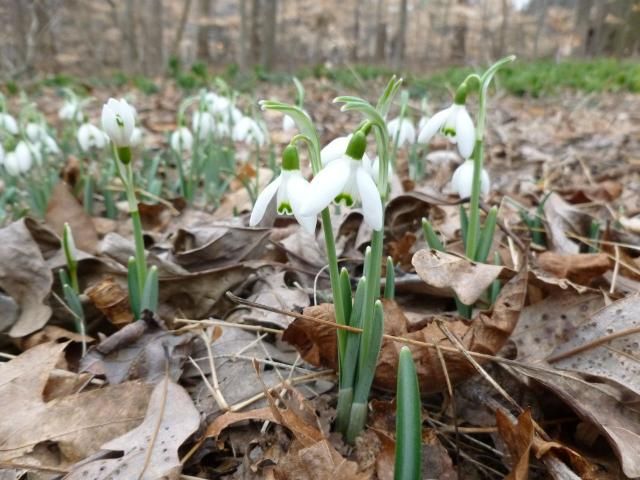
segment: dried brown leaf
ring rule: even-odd
[[[116,384],[133,379],[141,379],[150,383],[154,383],[163,377],[167,371],[171,379],[177,380],[182,373],[183,366],[193,347],[196,337],[195,333],[185,333],[176,335],[169,331],[153,317],[137,321],[126,326],[90,349],[82,359],[80,365],[81,371],[89,372],[95,375],[105,375],[110,384]]]
[[[128,294],[112,277],[108,276],[103,279],[86,290],[87,295],[96,308],[102,312],[110,322],[116,326],[120,327],[130,323],[134,320],[129,301]]]
[[[537,258],[537,262],[540,268],[560,278],[565,278],[571,281],[579,284],[588,285],[592,280],[608,271],[611,267],[611,262],[608,255],[603,253],[565,254],[547,251],[540,254]]]
[[[530,451],[534,440],[535,432],[530,410],[525,410],[518,418],[516,424],[513,424],[507,415],[502,410],[496,409],[496,423],[499,432],[506,444],[509,450],[511,459],[511,471],[505,480],[527,480],[528,478]]]
[[[63,182],[59,182],[54,188],[49,200],[45,217],[46,223],[57,233],[61,236],[65,222],[70,224],[76,246],[87,253],[93,254],[97,251],[98,236],[91,218],[73,195],[68,185]]]
[[[63,468],[97,451],[100,445],[136,426],[142,420],[151,389],[140,382],[132,382],[76,394],[57,397],[47,402],[42,396],[54,368],[60,361],[65,344],[47,343],[34,347],[7,363],[0,365],[0,403],[6,411],[12,414],[0,416],[0,462],[30,463],[37,462]],[[54,443],[59,453],[53,457],[37,447],[46,442]]]
[[[123,435],[102,445],[102,452],[74,466],[73,470],[64,478],[68,480],[82,480],[89,478],[100,480],[128,480],[132,479],[145,480],[156,480],[160,478],[170,480],[177,480],[180,476],[182,465],[178,456],[178,449],[190,435],[196,431],[200,423],[200,417],[187,393],[178,385],[166,378],[157,384],[152,393],[144,420],[139,426]],[[122,455],[115,458],[108,458],[121,451]]]
[[[457,295],[461,302],[467,305],[473,305],[500,274],[503,270],[503,266],[470,262],[469,260],[448,253],[435,250],[420,250],[413,255],[412,263],[417,273],[427,285],[434,287],[449,295]]]
[[[491,312],[481,312],[470,322],[458,318],[450,319],[436,318],[420,330],[407,332],[408,321],[400,307],[393,301],[384,300],[385,334],[399,336],[451,349],[455,347],[438,325],[438,321],[445,321],[449,331],[458,337],[466,350],[493,355],[501,349],[515,327],[525,299],[527,280],[527,273],[523,271],[509,281],[503,288]],[[294,345],[307,362],[335,369],[337,362],[336,337],[335,328],[302,318],[294,321],[283,334],[283,339]],[[446,389],[446,378],[436,349],[409,345],[412,351],[422,394]],[[374,384],[380,388],[395,391],[397,368],[401,343],[389,338],[383,338]],[[475,373],[475,369],[460,352],[442,350],[449,377],[453,383],[464,380]],[[328,321],[335,321],[332,304],[324,304],[305,309],[304,314]]]
[[[20,306],[19,317],[14,321],[15,312],[8,309],[0,309],[0,325],[13,324],[8,334],[12,337],[22,337],[42,328],[51,316],[51,308],[44,303],[50,292],[53,281],[52,275],[39,248],[26,224],[27,220],[21,219],[0,230],[0,287],[7,294]]]

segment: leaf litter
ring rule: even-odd
[[[123,217],[109,222],[87,216],[68,186],[56,186],[45,226],[27,217],[0,230],[0,327],[7,335],[0,343],[8,361],[0,365],[0,398],[8,414],[0,418],[0,474],[18,479],[22,470],[63,473],[71,478],[151,478],[178,478],[181,473],[202,478],[239,478],[241,471],[255,478],[391,478],[395,406],[380,407],[394,389],[397,353],[402,341],[410,342],[425,394],[423,444],[426,465],[441,478],[604,478],[612,478],[619,467],[627,478],[640,477],[640,418],[637,413],[638,299],[632,293],[638,278],[637,169],[627,160],[638,156],[637,126],[612,114],[619,98],[604,95],[594,104],[578,104],[571,96],[554,103],[505,97],[499,100],[488,136],[489,172],[499,172],[491,203],[508,196],[499,209],[504,228],[492,247],[506,266],[472,264],[459,255],[426,251],[419,221],[427,216],[451,251],[460,253],[459,206],[447,197],[447,183],[458,159],[440,143],[427,156],[427,178],[418,182],[403,179],[407,166],[402,155],[386,215],[386,239],[397,266],[397,302],[386,302],[387,334],[378,366],[369,427],[352,450],[327,430],[336,400],[331,369],[335,368],[335,331],[322,242],[282,218],[265,218],[271,230],[245,228],[251,201],[247,191],[236,184],[216,210],[199,211],[178,200],[143,206],[149,260],[161,269],[160,309],[152,319],[134,319],[127,313],[126,262],[133,250],[128,223]],[[74,343],[55,343],[64,340],[78,341],[67,313],[60,306],[56,272],[64,263],[57,234],[70,211],[80,250],[81,297],[93,324],[88,334],[98,340],[83,359]],[[345,209],[334,216],[338,253],[352,271],[359,272],[369,233],[358,210]],[[521,252],[517,246],[530,238],[513,205],[535,211],[550,190],[541,213],[548,245]],[[494,309],[474,311],[470,321],[454,314],[453,294],[469,302],[481,298],[487,286],[497,279],[504,285]],[[328,92],[310,87],[310,113],[329,125],[324,135],[341,132],[345,126],[337,112],[319,105]],[[468,388],[491,390],[493,400],[468,406],[460,411]],[[592,220],[601,221],[599,253],[588,252]],[[234,449],[240,438],[249,438],[251,460]],[[252,302],[238,307],[225,294],[230,291]],[[270,169],[259,169],[260,185],[270,180]],[[256,169],[244,168],[242,175],[252,179]],[[265,96],[285,96],[277,86]]]

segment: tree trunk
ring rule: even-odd
[[[180,44],[181,44],[190,10],[192,0],[185,0],[184,5],[179,23],[178,29],[176,33],[171,52],[173,57],[179,57],[180,53]]]
[[[208,24],[199,24],[197,34],[197,50],[196,55],[198,59],[206,61],[210,60],[209,41],[209,28]],[[198,0],[198,20],[201,22],[209,22],[211,11],[211,0]]]
[[[354,11],[353,34],[353,41],[351,50],[350,55],[352,61],[357,62],[359,56],[358,53],[360,29],[360,1],[358,0],[355,2]]]
[[[276,42],[277,22],[277,0],[265,0],[264,28],[263,31],[263,44],[264,48],[262,49],[261,62],[267,70],[272,69],[274,61],[274,54]]]
[[[239,0],[240,26],[239,51],[238,62],[240,69],[244,71],[247,67],[247,44],[248,26],[248,22],[246,4],[246,0]]]
[[[400,11],[398,26],[398,30],[396,35],[396,39],[393,59],[392,68],[398,71],[404,63],[406,46],[407,24],[407,20],[408,0],[401,0]]]
[[[145,73],[148,75],[155,75],[161,72],[164,68],[164,48],[163,43],[164,39],[163,16],[163,4],[162,0],[151,0],[146,3],[149,7],[146,13],[144,22],[146,42],[144,46],[145,50],[144,61],[145,59]]]
[[[591,16],[591,11],[593,4],[593,0],[578,0],[574,25],[574,29],[578,34],[581,40],[580,55],[588,55],[592,41]]]
[[[261,12],[261,4],[260,0],[252,0],[251,23],[250,52],[252,62],[256,61],[260,58],[261,28],[260,22]]]
[[[375,54],[375,60],[379,62],[383,62],[385,58],[385,54],[387,38],[386,24],[383,18],[384,0],[377,0],[376,11],[376,31]]]
[[[533,57],[536,58],[538,57],[539,49],[539,42],[540,38],[546,19],[547,8],[548,0],[539,0],[540,2],[535,34],[534,40],[533,53]]]
[[[35,38],[35,50],[39,56],[41,62],[45,63],[51,62],[50,65],[54,71],[56,67],[56,44],[53,32],[51,29],[51,19],[50,15],[51,9],[46,0],[36,0],[34,4],[34,11],[37,24],[37,32]]]
[[[135,18],[136,20],[136,2],[133,0],[126,0],[125,5],[124,20],[124,24],[122,28],[124,48],[122,49],[123,53],[123,63],[122,67],[124,71],[133,72],[138,70],[139,53],[137,48],[136,27]]]

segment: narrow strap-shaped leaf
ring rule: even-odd
[[[351,283],[349,273],[346,268],[342,268],[340,274],[340,287],[342,291],[342,298],[344,306],[345,318],[350,318],[352,309],[352,298]]]
[[[149,310],[153,312],[157,312],[158,305],[159,283],[157,266],[152,266],[148,271],[140,306],[140,311]]]
[[[386,270],[386,279],[384,293],[384,298],[386,299],[393,300],[395,297],[395,270],[392,257],[388,255],[387,259]]]
[[[426,218],[422,218],[422,227],[426,243],[432,249],[444,252],[445,251],[444,246],[435,232],[430,222]]]
[[[480,239],[474,260],[481,262],[485,262],[487,260],[493,240],[497,219],[497,215],[498,209],[494,206],[489,211],[486,217],[484,225],[481,230]]]
[[[422,428],[421,409],[421,401],[416,371],[411,352],[407,346],[403,346],[399,355],[399,359],[396,400],[397,404],[396,425],[396,447],[394,480],[418,480],[422,479],[421,468],[422,464],[421,453],[421,432]]]

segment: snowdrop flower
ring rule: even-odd
[[[30,143],[50,153],[55,154],[60,153],[60,150],[55,140],[49,134],[43,126],[37,123],[31,122],[25,126],[25,134]]]
[[[366,138],[362,132],[356,132],[350,140],[346,149],[340,158],[330,161],[313,179],[301,212],[303,216],[316,215],[332,202],[343,203],[347,206],[352,206],[359,200],[362,204],[362,209],[365,221],[372,229],[381,231],[383,215],[381,198],[375,182],[365,168],[362,160],[366,146]]]
[[[222,113],[228,110],[231,105],[231,101],[227,98],[219,95],[213,92],[209,92],[205,94],[205,100],[210,107],[210,110],[214,113]]]
[[[235,125],[232,132],[232,137],[235,142],[254,142],[261,146],[266,143],[266,138],[265,134],[260,126],[256,121],[249,117],[243,117]]]
[[[130,147],[132,144],[132,136],[135,126],[135,109],[123,99],[117,100],[111,97],[106,104],[103,105],[101,119],[102,129],[109,137],[116,147]]]
[[[301,226],[309,233],[314,233],[316,224],[316,215],[302,215],[301,210],[302,205],[309,192],[309,182],[302,176],[299,166],[299,158],[296,146],[290,145],[285,148],[283,155],[282,174],[268,185],[258,197],[254,206],[249,222],[250,226],[256,226],[262,219],[274,196],[276,197],[276,208],[278,213],[284,215],[293,215]]]
[[[214,130],[215,122],[213,117],[211,113],[207,111],[197,111],[193,114],[192,121],[192,129],[196,134],[200,140],[205,140],[212,134]]]
[[[7,172],[8,173],[13,176],[17,176],[28,171],[32,165],[32,157],[29,148],[25,142],[21,141],[17,145],[14,151],[7,153],[7,154],[4,160],[4,166]]]
[[[420,118],[418,125],[418,131],[420,131],[420,133],[427,123],[429,119],[425,116],[424,116]]]
[[[396,135],[398,139],[398,146],[415,144],[416,132],[412,122],[407,118],[402,118],[398,117],[388,122],[387,127],[391,143],[396,141]]]
[[[101,130],[95,126],[89,123],[84,123],[78,128],[77,135],[77,140],[83,152],[87,152],[93,149],[101,149],[105,147],[108,141],[107,135]]]
[[[5,152],[4,148],[0,142],[0,165],[1,167],[4,163],[5,156]]]
[[[451,143],[456,143],[461,156],[466,159],[471,157],[475,144],[475,128],[472,120],[464,104],[455,102],[449,107],[440,111],[430,118],[422,128],[418,138],[418,142],[427,144],[438,131],[445,135]]]
[[[470,159],[464,161],[455,171],[452,177],[451,184],[453,188],[461,199],[467,198],[471,197],[473,180],[474,162]],[[489,193],[490,187],[490,179],[486,170],[482,168],[481,177],[481,195],[485,196]]]
[[[186,127],[181,127],[175,131],[171,134],[170,141],[171,148],[176,152],[189,151],[192,149],[193,141],[193,136],[190,130]]]
[[[7,113],[0,113],[0,128],[5,130],[13,135],[18,135],[19,131],[17,123],[14,117]]]
[[[373,161],[373,163],[365,153],[362,162],[365,169],[377,184],[379,180],[380,166],[380,161],[377,155]],[[391,164],[389,163],[388,167],[388,171],[387,178],[391,178],[393,175],[393,169]]]
[[[58,117],[62,120],[82,122],[83,118],[82,112],[80,108],[80,104],[76,101],[72,101],[66,100],[58,112]]]

